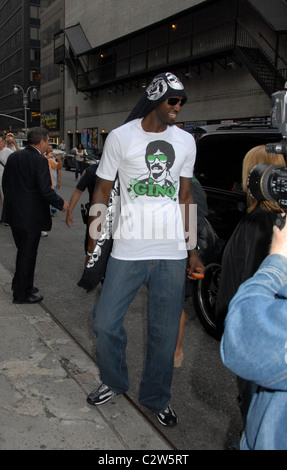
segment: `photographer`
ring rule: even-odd
[[[255,382],[257,386],[249,410],[245,429],[240,444],[240,450],[287,450],[287,444],[287,345],[287,293],[287,223],[281,231],[274,226],[273,238],[269,255],[263,262],[254,276],[242,285],[230,303],[221,345],[221,354],[224,364],[236,374],[247,380]]]
[[[258,200],[249,194],[247,184],[249,175],[254,166],[260,164],[272,165],[272,163],[286,167],[283,155],[271,154],[267,154],[264,144],[250,150],[246,155],[243,161],[242,179],[243,189],[247,196],[247,212],[236,227],[227,244],[223,253],[221,269],[221,278],[218,290],[216,304],[217,328],[220,334],[223,334],[224,322],[227,313],[229,303],[241,284],[248,279],[254,274],[268,254],[272,237],[273,227],[277,216],[281,211],[279,204],[274,202]],[[244,427],[248,410],[253,394],[256,389],[256,385],[238,378],[238,382],[239,394],[238,399]],[[249,308],[249,313],[251,316],[252,312]]]
[[[20,150],[20,149],[17,144],[15,140],[14,134],[12,133],[8,133],[6,137],[6,147],[13,151],[13,152],[16,151]]]
[[[251,196],[248,190],[247,183],[250,172],[257,164],[276,165],[280,165],[285,167],[286,163],[282,154],[268,154],[263,144],[250,150],[246,155],[243,161],[242,176],[242,182],[243,190],[246,194],[247,202],[247,211],[244,217],[240,221],[230,238],[224,250],[221,269],[221,279],[217,295],[216,307],[217,325],[218,329],[222,334],[224,320],[226,316],[229,302],[238,289],[239,285],[253,275],[260,265],[263,260],[268,254],[271,240],[273,227],[277,214],[281,212],[280,206],[277,202],[263,201]]]

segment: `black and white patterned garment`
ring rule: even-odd
[[[118,177],[116,178],[111,192],[104,223],[102,225],[102,229],[97,243],[79,282],[78,281],[78,286],[84,288],[88,292],[94,289],[98,284],[104,278],[108,259],[112,249],[114,224],[117,218],[116,216],[118,207],[120,190]]]

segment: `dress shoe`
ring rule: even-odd
[[[43,300],[43,296],[41,296],[31,295],[31,296],[24,300],[22,300],[14,299],[13,302],[15,304],[33,304],[41,302]]]

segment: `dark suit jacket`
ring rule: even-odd
[[[64,200],[51,188],[51,178],[49,169],[48,160],[38,152],[36,148],[29,146],[23,150],[17,151],[9,156],[3,174],[2,184],[4,195],[4,205],[2,217],[3,222],[9,223],[11,226],[29,231],[46,230],[50,230],[52,225],[52,221],[50,213],[50,204],[60,210],[63,210]]]

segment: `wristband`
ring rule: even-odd
[[[194,251],[192,250],[199,251],[200,251],[200,248],[197,244],[196,246],[192,248],[189,246],[187,246],[187,250],[190,251]]]

